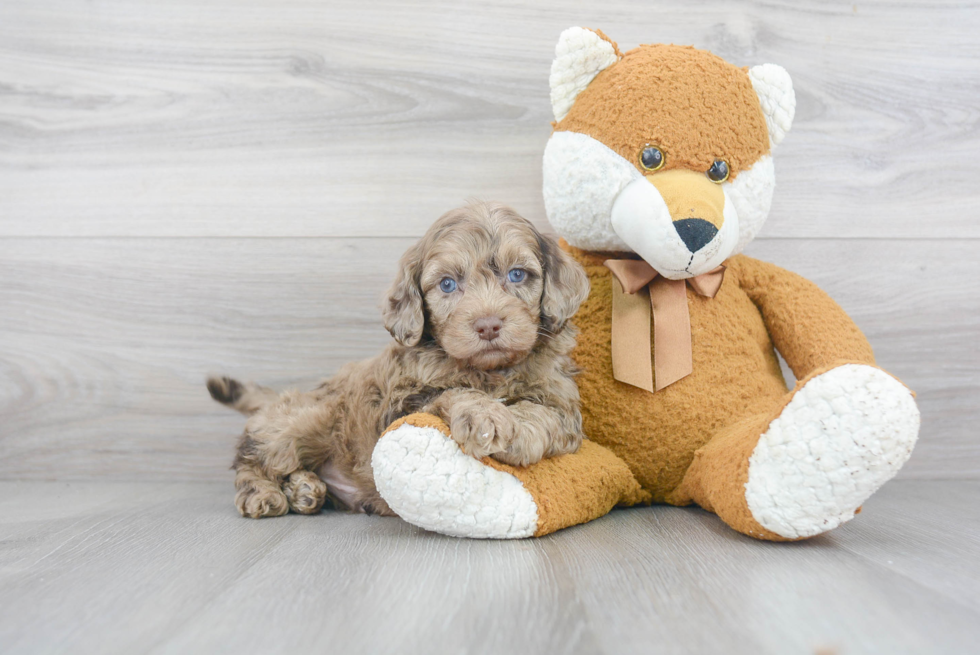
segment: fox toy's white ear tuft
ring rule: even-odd
[[[573,27],[566,30],[561,34],[556,48],[550,76],[551,102],[556,121],[562,120],[571,108],[578,94],[602,71],[618,61],[619,56],[614,45],[591,30],[579,27]]]
[[[796,99],[791,79],[787,71],[780,66],[773,64],[763,64],[751,68],[748,73],[754,89],[759,98],[769,133],[771,147],[773,148],[781,142],[791,127],[795,113]]]

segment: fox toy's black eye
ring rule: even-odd
[[[526,270],[518,268],[513,268],[508,273],[508,279],[513,283],[519,283],[523,281],[526,277]]]
[[[720,159],[716,159],[706,173],[707,177],[713,182],[720,184],[728,179],[730,172],[729,167],[726,161]]]
[[[447,277],[442,279],[439,286],[441,290],[445,293],[450,293],[456,290],[457,284],[455,280],[449,277]]]
[[[665,160],[665,156],[661,149],[655,146],[647,145],[641,151],[639,155],[639,159],[642,167],[649,171],[656,171],[663,167]]]

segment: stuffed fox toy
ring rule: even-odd
[[[918,435],[919,414],[910,390],[876,365],[869,343],[843,310],[812,283],[783,269],[739,254],[759,231],[768,215],[774,187],[772,151],[789,132],[796,100],[788,73],[772,64],[740,69],[705,51],[672,45],[644,45],[623,54],[602,32],[572,27],[560,36],[550,79],[555,128],[544,153],[544,198],[549,220],[591,279],[591,293],[574,320],[581,332],[574,358],[583,371],[579,378],[586,441],[580,451],[520,469],[463,455],[437,417],[415,414],[394,424],[376,446],[373,462],[377,487],[393,509],[409,522],[448,535],[493,538],[538,536],[601,516],[617,506],[651,502],[701,506],[741,533],[764,540],[797,540],[820,534],[852,519],[861,504],[907,461]],[[799,382],[788,391],[775,352],[781,352]]]

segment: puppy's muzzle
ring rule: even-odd
[[[473,328],[482,340],[492,341],[498,338],[503,324],[500,318],[496,316],[487,316],[474,321]]]

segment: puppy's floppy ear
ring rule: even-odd
[[[544,282],[541,304],[541,315],[542,323],[545,328],[556,332],[564,327],[565,323],[575,314],[583,301],[587,298],[590,288],[589,281],[582,267],[563,251],[554,239],[538,234],[538,241],[541,252]]]
[[[416,346],[421,340],[425,321],[422,295],[419,282],[424,255],[424,246],[421,241],[409,249],[400,260],[398,273],[387,293],[387,297],[382,311],[385,327],[396,341],[407,347]]]

